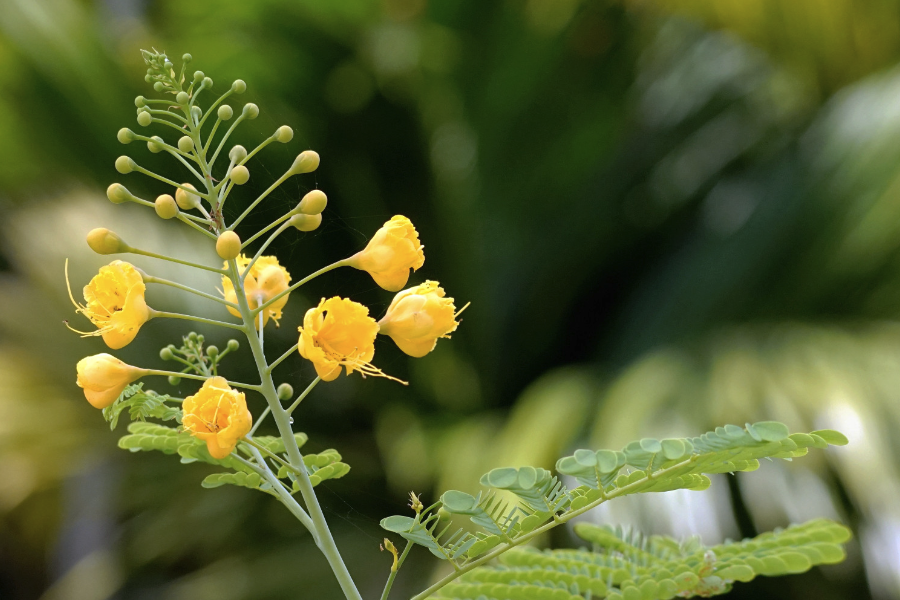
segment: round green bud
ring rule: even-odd
[[[158,136],[154,136],[150,139],[153,141],[148,141],[147,144],[148,150],[153,153],[157,153],[161,152],[164,148],[164,140]]]
[[[174,352],[176,350],[176,346],[174,344],[170,344],[166,346],[172,351]]]
[[[136,164],[130,157],[125,156],[121,156],[116,159],[115,163],[115,167],[117,171],[123,174],[127,174],[133,171]]]
[[[197,70],[193,75],[193,79],[198,82],[202,80],[205,76],[204,72]]]
[[[327,197],[325,193],[320,190],[312,190],[304,196],[298,206],[299,211],[307,215],[317,215],[324,211],[327,204]]]
[[[233,352],[238,350],[240,346],[239,341],[235,339],[231,339],[227,341],[227,346],[226,346],[229,351]]]
[[[227,121],[231,119],[233,115],[233,110],[231,106],[227,105],[221,105],[218,109],[217,114],[218,118],[224,121]]]
[[[187,153],[194,149],[194,143],[192,139],[188,136],[182,136],[178,141],[178,147],[182,152]]]
[[[169,69],[175,68],[174,67],[174,65],[170,60],[166,59],[164,63],[164,68]]]
[[[160,350],[159,355],[162,360],[167,361],[174,359],[174,355],[170,348],[165,347]]]
[[[163,194],[158,196],[155,202],[155,210],[158,216],[164,219],[171,219],[178,215],[179,209],[174,198],[168,194]]]
[[[191,107],[191,114],[195,122],[199,122],[202,116],[202,111],[199,106],[195,106]]]
[[[240,254],[241,246],[241,241],[238,235],[232,231],[224,231],[218,238],[216,244],[216,253],[224,260],[230,260],[235,258]]]
[[[199,206],[201,200],[199,195],[188,192],[178,187],[175,194],[175,201],[182,210],[189,210]],[[191,183],[184,183],[183,186],[192,190],[196,191],[196,189]]]
[[[293,395],[293,389],[291,385],[287,383],[283,383],[278,386],[276,391],[278,399],[283,401],[291,399]]]
[[[286,143],[290,142],[293,137],[293,129],[285,125],[278,128],[273,136],[274,140],[281,143]]]
[[[163,83],[159,81],[158,81],[153,85],[153,89],[158,92],[163,92],[165,88],[165,87]]]
[[[293,163],[288,173],[292,175],[313,172],[318,168],[320,161],[319,155],[314,151],[308,150],[299,154]]]
[[[203,335],[202,334],[198,334],[197,337],[197,341],[202,344],[203,343],[205,339]]]
[[[236,163],[240,163],[247,156],[247,152],[245,148],[241,145],[235,145],[229,152],[229,158],[232,162]]]
[[[250,176],[249,171],[244,165],[238,165],[233,167],[230,174],[230,178],[235,185],[242,185],[248,182]]]
[[[238,79],[233,82],[232,87],[233,92],[237,94],[243,94],[246,90],[246,83],[242,80]]]
[[[150,125],[152,121],[152,116],[147,112],[142,112],[138,114],[137,119],[138,124],[145,127]]]
[[[439,521],[444,522],[451,520],[451,514],[445,508],[441,507],[437,513]]]
[[[322,214],[309,215],[301,213],[295,215],[289,220],[289,224],[299,230],[305,232],[313,231],[319,227],[322,220]]]
[[[145,98],[142,96],[137,96],[135,99],[135,106],[139,108],[144,106],[146,105]]]
[[[109,200],[115,204],[120,204],[131,199],[131,194],[124,186],[119,183],[112,183],[107,189],[107,196]]]
[[[176,386],[180,384],[181,378],[176,376],[169,376],[168,379],[168,383],[173,386]]]
[[[248,103],[243,107],[242,112],[243,116],[249,120],[255,119],[259,114],[259,110],[257,105],[253,103]]]
[[[90,248],[95,252],[102,255],[106,255],[126,252],[131,248],[115,233],[105,228],[97,228],[90,231],[87,236],[86,240]]]
[[[152,76],[148,73],[149,74],[145,75],[145,82],[150,83],[152,80]]]
[[[180,105],[186,105],[190,98],[186,92],[182,91],[177,94],[175,100]]]
[[[189,332],[188,337],[189,341],[196,343],[198,340],[198,335],[197,333],[192,331],[193,332]]]
[[[192,61],[192,55],[188,53],[184,53],[186,54],[183,54],[182,59],[184,63],[188,63]]]
[[[117,133],[117,138],[119,142],[123,144],[127,144],[131,143],[134,139],[134,133],[130,129],[126,128],[121,128]]]
[[[210,358],[214,358],[218,356],[219,352],[217,346],[213,345],[209,345],[206,349],[206,353]]]
[[[209,89],[213,87],[213,80],[209,77],[205,77],[202,82],[203,87],[207,89]]]

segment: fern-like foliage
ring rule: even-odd
[[[575,527],[576,534],[592,544],[594,550],[566,550],[540,551],[530,547],[513,549],[499,558],[501,566],[477,568],[439,590],[433,598],[467,600],[582,600],[587,597],[614,600],[666,600],[676,597],[707,597],[728,592],[736,581],[747,582],[759,575],[775,576],[805,572],[813,566],[841,562],[846,555],[841,544],[850,539],[850,530],[825,518],[740,541],[705,548],[696,537],[680,542],[669,537],[624,535],[622,531],[583,523]]]
[[[129,418],[133,421],[138,420],[143,421],[149,418],[155,418],[165,421],[175,420],[180,423],[182,412],[180,406],[170,405],[166,403],[173,400],[170,396],[158,394],[151,390],[143,391],[143,383],[136,383],[128,386],[113,404],[103,409],[102,413],[104,417],[110,424],[111,431],[115,429],[123,412],[128,409]]]
[[[791,434],[785,425],[775,422],[761,422],[743,427],[728,425],[694,438],[668,439],[644,439],[630,443],[621,450],[580,450],[557,461],[556,472],[573,478],[581,485],[570,490],[548,470],[530,467],[494,469],[481,478],[481,484],[487,489],[475,496],[459,491],[446,491],[438,502],[414,517],[394,516],[382,520],[382,527],[426,548],[437,557],[450,562],[455,570],[451,580],[523,543],[549,528],[565,522],[605,501],[630,494],[668,491],[677,489],[704,490],[711,484],[708,475],[758,469],[760,459],[791,459],[807,455],[808,449],[847,444],[846,438],[838,432],[829,430]],[[441,507],[447,513],[467,516],[474,526],[468,530],[444,524],[438,511]]]

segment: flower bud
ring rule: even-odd
[[[200,206],[200,196],[195,193],[188,192],[178,187],[175,193],[175,201],[182,210],[189,210]],[[192,190],[196,191],[196,189],[191,183],[184,183],[183,186]]]
[[[318,168],[320,160],[319,155],[314,151],[308,150],[299,154],[288,171],[290,175],[302,174],[312,172]]]
[[[447,298],[443,289],[434,281],[427,281],[422,284],[402,291],[396,295],[379,324],[379,333],[390,336],[404,353],[417,358],[423,357],[434,349],[439,338],[449,338],[449,334],[456,330],[458,323],[455,319],[458,314],[452,298]]]
[[[178,141],[178,149],[185,153],[189,153],[194,147],[194,143],[192,139],[188,136],[182,136]]]
[[[246,90],[246,83],[242,80],[238,79],[233,82],[232,87],[233,92],[237,94],[243,94]]]
[[[236,145],[230,150],[229,155],[230,160],[236,164],[240,163],[247,156],[247,152],[245,148],[241,145]]]
[[[127,252],[130,248],[117,234],[105,228],[97,228],[90,231],[87,236],[87,242],[90,248],[95,252],[102,255],[121,253]]]
[[[226,231],[219,235],[216,244],[216,250],[218,255],[225,260],[230,260],[235,258],[240,254],[241,246],[241,241],[238,235],[232,231]]]
[[[312,190],[304,196],[298,206],[299,211],[307,215],[317,215],[325,210],[327,203],[327,196],[321,190]]]
[[[165,88],[165,86],[162,82],[158,81],[153,85],[153,89],[158,92],[163,92]]]
[[[193,74],[193,78],[195,82],[198,82],[202,80],[205,76],[203,72],[198,70]]]
[[[287,383],[283,383],[278,386],[276,391],[278,399],[283,401],[288,400],[293,396],[293,389],[291,385]]]
[[[150,141],[147,142],[147,147],[149,151],[153,153],[157,153],[161,152],[164,148],[162,144],[164,144],[164,140],[158,136],[153,136]]]
[[[204,341],[204,335],[198,333],[196,337],[198,342],[202,344]]]
[[[164,67],[166,70],[170,70],[174,68],[174,64],[169,60],[167,58],[164,62]]]
[[[189,331],[188,338],[190,342],[196,343],[198,340],[198,336],[196,332],[191,331],[190,333]]]
[[[77,385],[83,389],[86,398],[91,405],[99,409],[106,408],[115,402],[128,385],[142,376],[146,371],[129,365],[106,353],[85,357],[77,363]]]
[[[223,105],[218,108],[217,114],[218,118],[224,121],[227,121],[231,119],[233,115],[233,110],[231,106],[227,105]]]
[[[168,383],[173,386],[176,386],[180,384],[181,378],[176,376],[169,376],[168,379]]]
[[[192,106],[191,109],[191,115],[195,122],[195,124],[199,122],[202,116],[202,110],[197,106]]]
[[[321,214],[309,215],[301,213],[293,216],[289,221],[290,225],[301,231],[306,232],[312,231],[316,229],[320,226],[322,219]]]
[[[257,105],[253,103],[245,104],[242,110],[242,115],[249,120],[255,119],[259,114],[259,110]]]
[[[109,200],[115,204],[120,204],[129,200],[133,197],[128,190],[122,185],[118,183],[112,183],[107,189],[107,196]]]
[[[375,234],[364,249],[348,259],[346,265],[369,272],[377,284],[385,290],[397,292],[402,289],[408,281],[410,269],[417,270],[423,265],[425,259],[422,245],[419,240],[417,231],[407,217],[397,215],[383,225]]]
[[[173,360],[174,356],[172,351],[169,347],[165,347],[160,350],[159,355],[162,360],[166,361]]]
[[[143,111],[145,112],[140,112],[137,116],[137,120],[138,124],[144,127],[149,126],[152,121],[152,117],[149,112]]]
[[[204,88],[209,89],[213,87],[213,80],[209,77],[204,77],[202,84]]]
[[[274,134],[273,137],[275,140],[281,143],[286,143],[290,142],[293,137],[293,130],[289,126],[285,125],[278,128]]]
[[[186,105],[190,98],[186,92],[182,91],[176,95],[175,101],[180,105]]]
[[[170,194],[163,194],[158,196],[155,202],[155,210],[158,216],[164,219],[171,219],[178,215],[179,210],[175,200]]]
[[[233,352],[238,350],[240,346],[239,341],[235,339],[231,339],[227,341],[227,346],[226,346],[229,351]]]
[[[129,157],[125,156],[121,156],[115,160],[115,167],[117,171],[123,174],[127,174],[133,171],[136,165],[136,163]]]
[[[127,144],[131,143],[134,139],[134,133],[130,129],[126,128],[121,128],[117,134],[117,138],[119,142],[123,144]]]
[[[149,73],[150,70],[148,70],[148,74],[144,77],[145,82],[149,83],[152,81],[152,77]]]
[[[134,102],[136,107],[140,108],[141,107],[145,106],[146,102],[145,103],[145,98],[142,96],[137,96]]]
[[[250,176],[249,171],[244,165],[238,165],[233,167],[231,171],[230,177],[234,184],[238,185],[242,185],[248,182]]]
[[[188,53],[184,53],[186,54],[183,54],[182,59],[184,63],[188,63],[192,61],[192,55]]]
[[[218,356],[219,352],[217,346],[213,345],[209,345],[206,349],[206,353],[210,358],[214,358]]]

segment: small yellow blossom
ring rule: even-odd
[[[436,345],[438,338],[448,338],[450,333],[456,330],[458,324],[455,319],[458,314],[452,298],[446,298],[444,290],[434,281],[427,281],[422,284],[399,292],[392,301],[384,317],[379,321],[380,333],[390,336],[404,353],[414,357],[422,357],[429,353]]]
[[[124,347],[134,339],[142,325],[149,320],[151,313],[145,301],[145,285],[138,271],[129,263],[117,260],[101,268],[98,273],[83,290],[86,306],[76,303],[69,287],[69,295],[78,312],[83,314],[99,329],[94,332],[85,332],[75,331],[85,336],[101,336],[109,348],[116,349]]]
[[[213,458],[222,459],[226,457],[233,451],[239,440],[251,430],[252,416],[247,407],[244,393],[232,389],[223,377],[213,377],[206,380],[198,392],[183,401],[183,428],[194,436],[206,442],[209,453]]]
[[[127,386],[139,378],[144,374],[144,370],[127,364],[116,358],[106,353],[102,353],[84,358],[76,364],[77,376],[76,382],[79,387],[83,388],[85,396],[89,403],[96,408],[103,409],[113,404]]]
[[[287,289],[291,281],[291,276],[285,268],[280,265],[276,257],[272,256],[261,256],[253,265],[244,280],[244,288],[247,301],[251,311]],[[277,324],[282,315],[282,310],[286,304],[290,294],[285,294],[262,311],[264,327],[270,318]],[[231,279],[224,275],[222,281],[224,299],[237,304],[237,296]],[[251,260],[241,255],[235,258],[239,272],[243,272]],[[238,310],[232,307],[228,307],[229,312],[236,317],[241,316]],[[255,320],[255,326],[259,330],[259,321]],[[224,268],[228,268],[227,261]]]
[[[374,341],[378,331],[378,325],[368,314],[368,309],[359,303],[340,297],[333,297],[327,300],[323,298],[318,306],[307,311],[303,324],[299,329],[300,334],[298,348],[300,354],[312,362],[318,375],[325,381],[332,381],[340,375],[342,365],[348,375],[357,370],[364,375],[376,375],[390,378],[370,363],[374,355]]]
[[[395,292],[401,290],[407,283],[409,276],[409,269],[418,270],[424,263],[424,253],[415,228],[408,218],[397,215],[387,222],[377,231],[364,250],[351,257],[347,264],[357,269],[369,272],[377,284],[385,290]]]

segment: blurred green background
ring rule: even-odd
[[[354,470],[317,489],[364,597],[378,597],[391,561],[378,551],[381,517],[404,513],[408,490],[423,492],[426,504],[447,487],[473,491],[480,474],[495,466],[551,466],[557,457],[578,447],[618,447],[636,437],[692,436],[717,425],[777,418],[799,431],[832,426],[848,434],[852,445],[735,477],[720,476],[707,493],[676,492],[610,504],[590,517],[672,535],[702,534],[709,544],[820,516],[841,519],[857,532],[846,563],[798,576],[737,586],[732,598],[900,598],[900,87],[900,4],[894,0],[382,0],[2,0],[0,21],[0,599],[24,600],[340,598],[339,588],[308,536],[272,498],[240,489],[203,490],[198,483],[209,471],[167,456],[127,455],[73,382],[77,359],[106,349],[97,338],[81,340],[61,323],[76,317],[65,293],[64,258],[77,289],[106,261],[88,251],[83,237],[92,227],[109,226],[135,245],[212,264],[218,261],[205,239],[136,205],[111,206],[103,189],[116,180],[144,198],[171,191],[151,179],[115,173],[112,162],[124,151],[150,169],[187,179],[167,157],[115,141],[119,127],[136,128],[133,96],[150,95],[138,49],[154,47],[176,58],[189,51],[220,93],[240,77],[262,112],[231,139],[251,148],[284,123],[296,130],[292,144],[269,148],[250,163],[252,179],[229,203],[232,218],[288,166],[298,151],[312,147],[323,157],[317,173],[291,179],[240,227],[245,234],[268,223],[316,186],[330,195],[323,226],[313,234],[285,233],[273,247],[295,278],[356,251],[394,213],[411,217],[425,243],[427,262],[412,280],[437,279],[466,311],[460,329],[425,359],[408,359],[389,341],[378,341],[375,364],[412,385],[352,377],[317,387],[296,415],[313,451],[337,447]],[[322,296],[349,295],[380,315],[392,298],[363,273],[337,270],[292,294],[280,328],[266,333],[272,357],[293,344],[304,311]],[[177,322],[152,322],[117,356],[133,364],[163,368],[156,351],[186,333]],[[220,306],[153,286],[147,300],[157,308],[227,318]],[[417,592],[438,574],[429,554],[414,551],[394,590],[397,598]],[[214,290],[218,281],[147,259],[133,262],[154,274]],[[280,366],[276,379],[301,389],[315,374],[297,355]],[[224,361],[233,379],[254,379],[247,346]],[[195,387],[152,381],[158,391],[189,395]],[[578,545],[568,532],[559,530],[546,544]],[[199,330],[222,348],[228,337],[219,330]]]

